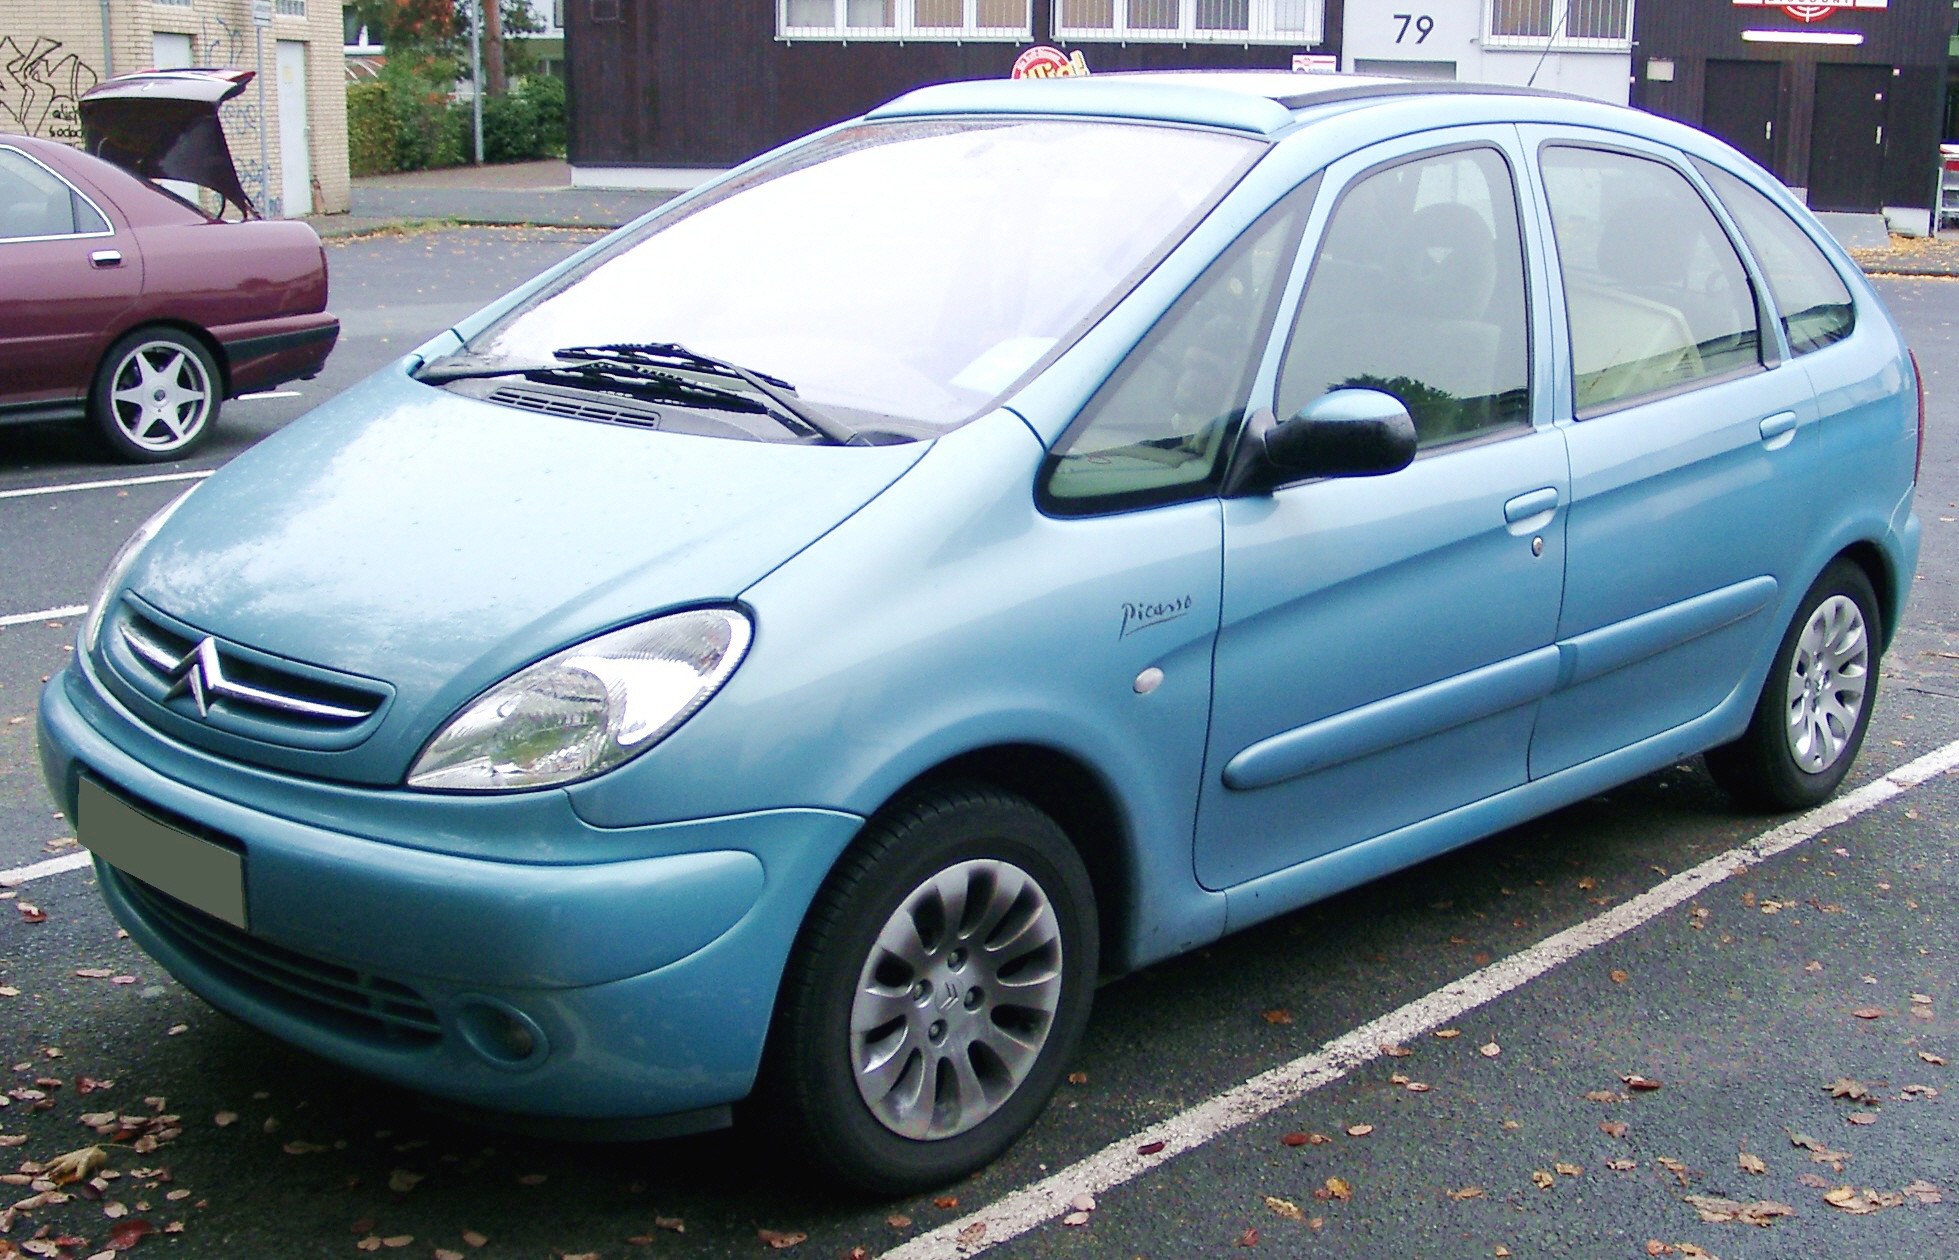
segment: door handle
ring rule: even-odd
[[[1554,487],[1546,487],[1514,497],[1504,504],[1504,514],[1506,522],[1513,525],[1551,511],[1559,504],[1559,491]]]
[[[1798,424],[1797,414],[1793,411],[1786,411],[1764,418],[1759,425],[1760,438],[1774,450],[1788,444]]]
[[[112,268],[120,266],[123,260],[120,251],[111,249],[93,251],[89,258],[91,266],[98,269]]]

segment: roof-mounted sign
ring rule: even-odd
[[[1840,10],[1882,10],[1888,8],[1888,0],[1809,0],[1803,3],[1787,3],[1782,0],[1733,0],[1735,7],[1766,8],[1779,8],[1797,21],[1811,23],[1823,20]]]
[[[1090,73],[1083,54],[1079,49],[1070,55],[1050,46],[1036,46],[1025,51],[1015,60],[1010,77],[1014,79],[1032,79],[1086,76]]]

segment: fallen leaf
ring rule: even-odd
[[[1564,1176],[1575,1177],[1581,1175],[1583,1171],[1582,1166],[1565,1162],[1559,1162],[1554,1164],[1555,1171]]]
[[[425,1174],[418,1173],[403,1169],[394,1169],[388,1178],[388,1189],[399,1194],[405,1194],[411,1191],[425,1178]]]
[[[1942,1201],[1942,1192],[1935,1186],[1921,1179],[1906,1185],[1901,1192],[1904,1196],[1922,1204],[1935,1204]]]
[[[1678,1244],[1679,1252],[1690,1260],[1718,1260],[1712,1254],[1697,1245],[1690,1242],[1683,1242]]]
[[[1404,1044],[1384,1044],[1380,1047],[1382,1052],[1389,1057],[1398,1058],[1408,1057],[1414,1053],[1412,1049]]]
[[[1324,1187],[1329,1197],[1334,1200],[1344,1202],[1351,1200],[1352,1192],[1349,1184],[1339,1177],[1330,1177],[1325,1180]]]
[[[1137,1153],[1142,1156],[1150,1156],[1158,1153],[1165,1149],[1166,1143],[1160,1140],[1143,1143],[1137,1149]]]
[[[1264,1197],[1264,1205],[1275,1214],[1285,1219],[1303,1222],[1305,1213],[1294,1203],[1288,1200],[1269,1195]]]
[[[230,1111],[220,1111],[213,1117],[214,1123],[217,1127],[228,1127],[236,1122],[239,1118],[238,1113]]]
[[[1550,1189],[1555,1183],[1555,1178],[1552,1173],[1542,1170],[1535,1170],[1529,1175],[1532,1181],[1539,1189]]]
[[[1673,1174],[1683,1187],[1689,1183],[1689,1169],[1682,1161],[1668,1157],[1657,1157],[1654,1163]]]
[[[465,1244],[472,1249],[478,1249],[486,1246],[489,1240],[487,1236],[475,1230],[464,1230],[460,1235]],[[669,1228],[662,1223],[661,1218],[656,1218],[656,1227]],[[676,1222],[676,1232],[684,1232]]]
[[[1447,1198],[1457,1201],[1466,1201],[1481,1198],[1486,1193],[1481,1186],[1468,1186],[1457,1190],[1446,1191]]]
[[[1613,969],[1609,974],[1609,979],[1614,983],[1621,984],[1625,983],[1630,979],[1629,972],[1623,969]]]
[[[1683,1199],[1695,1208],[1704,1223],[1721,1223],[1731,1221],[1767,1228],[1777,1218],[1795,1214],[1791,1206],[1770,1199],[1748,1203],[1713,1196],[1689,1195]]]
[[[1857,1008],[1851,1012],[1854,1017],[1865,1020],[1874,1020],[1883,1017],[1885,1013],[1882,1009],[1868,1006]]]
[[[1247,1227],[1236,1239],[1235,1245],[1242,1248],[1248,1248],[1257,1246],[1259,1241],[1259,1232],[1256,1227]]]
[[[1804,971],[1810,973],[1819,973],[1824,969],[1820,961],[1810,961],[1804,964]]]
[[[0,997],[11,998],[20,996],[20,990],[16,987],[8,985],[0,985]]]
[[[1502,1245],[1497,1245],[1494,1249],[1493,1256],[1501,1260],[1512,1256],[1510,1249]]]
[[[112,969],[106,968],[80,968],[74,970],[73,975],[80,978],[105,979],[114,974]]]
[[[105,1245],[107,1249],[113,1252],[127,1251],[135,1247],[143,1238],[157,1231],[149,1221],[139,1218],[119,1220],[110,1230]]]
[[[1649,1079],[1637,1074],[1630,1074],[1622,1077],[1622,1081],[1630,1090],[1643,1092],[1658,1090],[1663,1087],[1661,1082]]]
[[[1479,1053],[1486,1058],[1495,1058],[1501,1054],[1501,1046],[1493,1040],[1479,1048]]]
[[[1629,1171],[1636,1167],[1636,1161],[1628,1158],[1619,1158],[1607,1161],[1606,1168],[1616,1171]]]
[[[1291,1132],[1282,1136],[1281,1143],[1288,1147],[1296,1147],[1306,1145],[1310,1140],[1309,1135],[1302,1132]]]
[[[1813,1173],[1803,1172],[1796,1177],[1798,1183],[1811,1188],[1824,1189],[1830,1186],[1831,1182]]]
[[[383,1247],[390,1249],[400,1249],[413,1243],[414,1239],[413,1235],[396,1235],[382,1238],[381,1242]]]
[[[1947,1061],[1942,1056],[1929,1052],[1919,1051],[1918,1056],[1922,1061],[1935,1066],[1945,1066]]]
[[[41,1171],[43,1176],[58,1187],[86,1179],[108,1164],[108,1154],[101,1147],[93,1145],[68,1152],[48,1162]]]
[[[1422,1093],[1429,1092],[1433,1087],[1425,1082],[1412,1081],[1408,1081],[1405,1086],[1409,1093]]]
[[[434,1260],[463,1260],[464,1253],[453,1249],[436,1248],[433,1253]]]
[[[654,1216],[654,1226],[658,1229],[684,1235],[686,1231],[684,1218],[675,1217]],[[473,1247],[480,1247],[488,1241],[480,1235],[473,1236],[482,1241],[472,1241],[472,1233],[466,1232],[462,1237]],[[907,1227],[910,1223],[909,1218],[905,1218]]]
[[[1461,1035],[1460,1029],[1454,1028],[1436,1029],[1432,1034],[1435,1038],[1447,1040],[1456,1038]]]
[[[1279,1025],[1289,1025],[1293,1023],[1293,1018],[1288,1010],[1282,1009],[1272,1009],[1263,1012],[1262,1017],[1268,1024]]]
[[[1861,1112],[1845,1116],[1846,1123],[1853,1125],[1862,1126],[1873,1125],[1876,1121],[1876,1116],[1868,1112]]]
[[[1091,1221],[1092,1217],[1090,1213],[1082,1211],[1074,1211],[1063,1216],[1060,1223],[1064,1226],[1077,1227],[1085,1226]]]
[[[759,1240],[770,1249],[783,1250],[792,1248],[807,1240],[807,1234],[800,1232],[780,1232],[767,1229],[758,1229]]]
[[[1600,1090],[1590,1091],[1583,1095],[1584,1100],[1599,1103],[1616,1103],[1624,1100],[1623,1096],[1616,1091]]]
[[[548,1174],[538,1173],[522,1174],[516,1178],[518,1184],[526,1186],[535,1186],[544,1184],[548,1179]]]
[[[1077,1071],[1069,1073],[1067,1080],[1070,1085],[1080,1086],[1088,1084],[1089,1078],[1087,1072]]]
[[[1644,1253],[1650,1257],[1657,1257],[1675,1254],[1676,1249],[1663,1241],[1656,1239],[1649,1239],[1644,1246]]]
[[[1617,1139],[1624,1138],[1628,1130],[1628,1125],[1623,1122],[1608,1121],[1599,1123],[1599,1129],[1608,1136]]]
[[[26,902],[16,902],[16,908],[22,921],[29,924],[36,924],[45,922],[47,915],[39,907]]]
[[[381,1246],[380,1236],[371,1234],[356,1241],[355,1245],[357,1249],[366,1252],[377,1252]]]
[[[1076,1211],[1094,1212],[1097,1208],[1097,1202],[1091,1194],[1081,1193],[1070,1199],[1069,1206]]]
[[[1864,1083],[1848,1078],[1840,1078],[1824,1087],[1832,1098],[1848,1098],[1853,1101],[1874,1103],[1876,1101]]]
[[[1357,1138],[1367,1136],[1375,1130],[1373,1125],[1365,1123],[1357,1123],[1347,1127],[1345,1131],[1348,1136]]]
[[[934,1206],[942,1210],[951,1210],[957,1208],[959,1201],[957,1196],[946,1195],[937,1197],[933,1201]]]
[[[1738,1166],[1741,1171],[1755,1175],[1764,1175],[1767,1171],[1766,1163],[1757,1155],[1743,1150],[1738,1156]]]

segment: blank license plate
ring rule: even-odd
[[[77,828],[79,842],[117,869],[184,903],[242,929],[246,927],[243,857],[237,852],[150,817],[85,776],[80,781]]]

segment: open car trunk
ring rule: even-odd
[[[230,69],[149,70],[108,78],[81,96],[79,107],[86,151],[153,181],[175,180],[211,189],[247,218],[261,217],[244,192],[219,117],[219,105],[241,94],[256,72]]]

